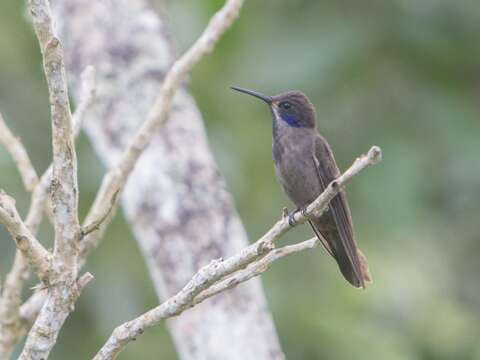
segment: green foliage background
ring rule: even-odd
[[[369,260],[374,282],[366,291],[355,291],[344,282],[332,260],[319,250],[278,262],[262,279],[283,347],[289,359],[365,359],[412,360],[480,359],[480,283],[478,279],[480,244],[480,104],[480,3],[476,1],[421,0],[361,1],[266,0],[247,1],[241,17],[214,52],[195,69],[189,84],[203,114],[213,150],[251,239],[257,239],[278,217],[283,206],[289,203],[275,181],[271,158],[271,117],[265,105],[228,90],[229,85],[240,85],[273,94],[289,89],[302,89],[317,106],[319,130],[329,139],[341,168],[346,168],[355,157],[375,144],[384,148],[384,162],[357,177],[348,189],[358,240]],[[96,280],[86,289],[61,334],[51,359],[89,359],[116,325],[156,305],[156,297],[134,239],[120,214],[109,229],[105,240],[87,265]],[[0,108],[12,129],[21,136],[39,173],[50,163],[50,132],[47,96],[37,45],[25,16],[23,2],[1,1],[0,6]],[[168,1],[164,4],[180,51],[190,44],[222,1]],[[121,359],[177,359],[172,343],[164,325],[148,332],[122,354]],[[104,171],[83,135],[79,142],[81,214],[85,214]],[[2,149],[0,153],[0,187],[18,198],[17,205],[24,215],[29,202],[9,155]],[[12,262],[14,246],[2,227],[0,231],[0,274],[4,275]],[[311,236],[307,228],[292,231],[284,242],[297,241]],[[47,245],[52,233],[45,223],[40,236]]]

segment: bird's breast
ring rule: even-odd
[[[273,148],[273,153],[276,175],[280,184],[289,198],[294,202],[297,207],[305,206],[315,199],[321,191],[320,184],[313,161],[313,143],[309,142],[308,139],[280,138],[282,139],[274,139]]]

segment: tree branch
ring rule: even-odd
[[[5,283],[0,294],[0,358],[8,358],[13,348],[20,330],[18,312],[21,301],[21,295],[24,281],[29,277],[29,263],[21,249],[17,248],[12,266],[6,277]],[[28,192],[34,190],[32,194],[32,205],[26,220],[25,225],[34,237],[39,222],[34,221],[36,217],[33,210],[36,209],[38,197],[38,176],[31,162],[27,152],[18,138],[13,136],[0,113],[0,141],[5,147],[12,157],[19,171],[25,188]]]
[[[9,358],[15,344],[26,332],[37,315],[44,300],[45,292],[33,294],[33,299],[24,306],[24,310],[20,311],[21,295],[24,283],[29,278],[29,264],[21,251],[17,249],[12,266],[7,275],[5,283],[0,296],[0,359]],[[36,184],[31,196],[30,207],[24,224],[35,237],[42,220],[44,212],[48,212],[48,216],[53,222],[53,214],[47,201],[48,195],[48,189],[51,183],[53,167],[51,163],[47,169]],[[95,71],[93,67],[89,66],[81,74],[82,85],[79,104],[76,109],[73,116],[75,137],[79,134],[85,115],[86,111],[93,101],[95,94],[95,85],[94,81]]]
[[[104,227],[108,224],[112,217],[106,216],[110,212],[109,207],[116,195],[124,186],[138,159],[157,131],[168,119],[172,105],[172,99],[180,85],[194,66],[207,54],[212,51],[217,42],[238,16],[244,0],[227,0],[224,5],[211,19],[207,27],[198,39],[183,56],[178,59],[169,70],[163,82],[158,96],[145,121],[123,154],[117,166],[112,169],[104,178],[91,209],[85,220],[85,223],[95,223],[104,218]],[[104,231],[97,231],[84,238],[81,244],[80,256],[84,258],[97,244]]]
[[[80,131],[86,113],[95,99],[96,92],[95,79],[95,68],[90,65],[85,68],[80,76],[81,87],[79,101],[74,112],[73,117],[74,133],[74,137],[76,137]]]
[[[117,201],[118,192],[110,199],[111,201],[110,206],[104,208],[105,213],[96,219],[92,221],[92,222],[82,226],[81,231],[81,236],[82,238],[86,236],[95,231],[99,230],[103,223],[107,221],[107,219],[111,218],[115,212]]]
[[[223,280],[218,282],[199,294],[193,301],[190,308],[219,293],[232,288],[259,275],[268,270],[271,264],[283,257],[307,250],[309,250],[317,247],[320,243],[319,238],[313,238],[296,244],[286,246],[272,250],[267,255],[255,262],[254,262],[245,269],[239,270]]]
[[[44,69],[50,97],[52,124],[53,168],[52,185],[52,200],[55,222],[55,245],[54,254],[69,269],[76,273],[75,260],[76,256],[75,241],[78,236],[79,224],[77,210],[78,196],[76,156],[73,135],[73,125],[69,101],[62,46],[59,40],[54,34],[50,8],[48,0],[29,0],[28,4],[35,32],[39,42],[43,58]]]
[[[178,293],[163,303],[133,320],[125,323],[114,330],[111,336],[94,358],[94,360],[107,360],[114,359],[126,346],[130,341],[134,340],[147,329],[158,324],[163,320],[180,314],[187,309],[199,303],[207,298],[249,279],[263,272],[273,262],[284,256],[309,248],[317,247],[317,241],[312,240],[274,250],[276,241],[292,227],[286,217],[282,217],[263,237],[253,244],[245,248],[240,252],[224,260],[220,259],[211,261],[208,265],[202,267]],[[328,204],[351,179],[368,166],[376,164],[381,160],[381,148],[373,146],[367,154],[357,158],[353,165],[339,177],[330,183],[324,191],[306,209],[305,213],[297,212],[295,215],[296,225],[307,221],[309,217],[320,216],[328,209]],[[236,273],[223,282],[218,282],[233,273]]]
[[[9,358],[17,339],[23,335],[19,318],[19,308],[21,304],[21,295],[24,282],[29,278],[29,263],[23,252],[17,247],[15,254],[14,261],[10,270],[7,274],[5,283],[3,289],[0,293],[0,358]],[[43,183],[44,179],[39,182],[36,172],[33,168],[26,152],[22,145],[16,138],[12,136],[8,128],[2,119],[0,113],[0,136],[3,142],[13,157],[22,176],[24,185],[27,191],[33,190],[31,197],[31,204],[27,217],[25,221],[25,225],[34,237],[40,224],[46,197],[46,187],[49,185]],[[40,253],[39,258],[43,257]],[[45,191],[41,191],[44,187]]]
[[[19,310],[21,303],[21,297],[24,281],[29,275],[29,266],[27,260],[21,251],[17,249],[12,267],[8,273],[5,280],[0,299],[0,359],[9,359],[14,346],[17,340],[19,332],[21,332],[19,321]]]
[[[48,281],[52,268],[51,260],[52,256],[31,233],[25,224],[21,219],[15,207],[15,200],[4,192],[0,190],[0,221],[4,224],[11,236],[15,241],[17,247],[36,270],[39,277],[42,281]]]
[[[19,315],[19,309],[21,302],[21,294],[24,283],[29,278],[29,265],[27,260],[22,251],[17,248],[13,264],[7,275],[3,290],[0,297],[0,359],[9,358],[15,344],[25,333],[27,329],[24,324]],[[35,237],[42,219],[42,215],[46,209],[47,189],[50,183],[51,175],[51,166],[48,171],[43,175],[32,193],[29,211],[25,220],[25,225]]]
[[[199,38],[185,54],[175,62],[166,76],[158,96],[145,121],[127,148],[117,166],[112,169],[104,176],[102,183],[94,201],[84,221],[84,236],[79,243],[79,268],[83,265],[88,255],[98,244],[103,235],[105,229],[113,217],[115,211],[117,196],[125,184],[136,162],[143,151],[148,145],[155,133],[168,118],[174,94],[191,69],[207,54],[211,51],[221,36],[231,25],[238,15],[244,0],[228,0],[223,7],[212,18],[207,27]],[[28,301],[23,308],[26,314],[36,314],[39,310],[27,307],[32,306],[38,306],[41,302],[36,299],[36,301]],[[43,35],[43,30],[37,31],[40,43]]]
[[[44,292],[32,295],[34,299],[23,306],[24,310],[20,312],[21,294],[24,283],[29,278],[29,264],[21,251],[17,249],[12,266],[7,275],[0,297],[0,359],[9,357],[16,343],[26,332],[37,315],[44,300]],[[24,224],[35,237],[43,217],[44,212],[48,212],[48,217],[53,221],[53,215],[47,201],[48,195],[48,189],[51,183],[53,169],[51,164],[38,181],[31,195],[30,207]],[[73,116],[75,135],[77,137],[85,117],[86,110],[92,102],[95,94],[94,77],[94,67],[87,67],[81,76],[82,80],[82,89],[79,103]]]
[[[51,193],[53,212],[55,236],[53,266],[54,270],[51,274],[49,291],[47,300],[30,332],[23,350],[20,359],[46,359],[56,341],[59,332],[79,295],[82,287],[77,281],[77,273],[78,241],[80,233],[80,227],[78,219],[78,199],[77,166],[74,138],[73,122],[70,109],[62,46],[54,33],[50,7],[48,0],[28,0],[28,6],[43,58],[43,63],[49,94],[51,108],[52,130],[53,162]]]
[[[123,212],[138,243],[160,302],[175,294],[199,267],[211,259],[236,253],[248,244],[248,238],[210,150],[201,114],[185,83],[177,91],[167,123],[156,134],[141,156],[121,193]],[[78,6],[78,0],[55,1],[54,9],[65,48],[68,74],[74,91],[79,88],[78,75],[87,64],[94,64],[98,71],[98,100],[91,114],[93,118],[85,129],[93,148],[108,170],[117,165],[123,152],[145,119],[158,94],[166,75],[177,58],[165,11],[157,11],[149,0],[118,0],[113,8],[109,2],[85,0]],[[270,312],[266,302],[260,279],[257,277],[232,293],[222,295],[169,322],[168,328],[180,358],[218,358],[233,360],[248,358],[267,360],[284,358]],[[94,20],[107,12],[111,15],[100,22]],[[217,321],[204,326],[213,315]],[[174,254],[181,250],[182,256],[178,259]],[[190,336],[185,333],[184,328],[190,329]],[[209,231],[197,231],[207,226]]]
[[[33,190],[38,181],[38,177],[26,150],[20,140],[13,135],[6,124],[1,113],[0,114],[0,141],[10,154],[16,165],[19,171],[25,188],[29,191]]]

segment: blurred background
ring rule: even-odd
[[[384,161],[355,178],[348,189],[358,243],[369,260],[374,283],[365,291],[354,290],[344,281],[332,260],[320,250],[294,256],[277,263],[262,279],[284,351],[289,359],[373,359],[406,360],[480,359],[480,255],[480,2],[474,1],[422,0],[362,1],[267,0],[247,1],[239,21],[224,37],[213,54],[204,59],[191,76],[190,87],[203,113],[212,149],[252,241],[262,235],[279,216],[283,206],[291,206],[275,181],[271,156],[271,117],[266,105],[229,90],[231,84],[274,94],[290,89],[302,89],[316,105],[320,132],[329,140],[341,169],[347,168],[358,155],[377,144],[384,150]],[[51,359],[86,359],[93,355],[115,326],[158,303],[136,243],[119,213],[107,232],[105,240],[87,264],[96,280],[86,289],[62,332]],[[38,46],[24,14],[24,2],[2,1],[0,5],[0,109],[12,130],[22,138],[40,174],[51,161],[49,109]],[[224,3],[219,0],[158,2],[166,12],[180,53],[196,38],[213,12]],[[121,359],[176,359],[175,351],[164,325],[149,331],[122,354]],[[82,216],[92,201],[104,170],[83,135],[78,143]],[[0,187],[16,197],[19,210],[24,215],[29,201],[12,161],[2,147],[0,151]],[[13,259],[14,246],[2,226],[0,230],[0,274],[3,278]],[[312,236],[306,225],[289,233],[283,243],[302,240]],[[39,237],[48,245],[52,230],[44,223]],[[114,304],[104,299],[106,293],[118,299]]]

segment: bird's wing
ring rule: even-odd
[[[329,209],[337,229],[325,232],[324,236],[334,257],[337,261],[342,272],[349,282],[358,287],[365,287],[364,281],[369,277],[363,272],[364,266],[359,258],[358,250],[354,238],[352,220],[345,193],[342,191],[332,199],[329,205]],[[337,178],[340,174],[331,150],[327,142],[319,136],[315,141],[314,152],[312,158],[317,171],[316,172],[323,189],[327,187],[330,182]]]
[[[313,221],[312,220],[308,220],[308,222],[311,227],[313,231],[328,254],[334,258],[336,258],[335,253],[334,255],[334,250],[330,245],[325,237],[321,232],[315,225]]]

